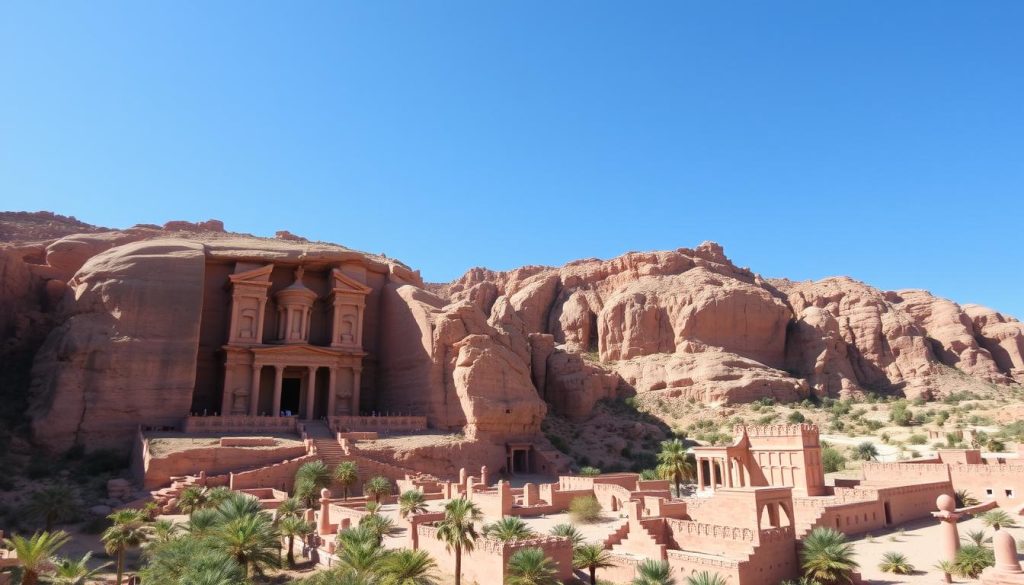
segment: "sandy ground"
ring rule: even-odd
[[[222,437],[231,437],[235,436],[250,437],[255,435],[241,433],[187,434],[176,432],[168,432],[152,431],[145,434],[149,438],[151,454],[157,457],[196,448],[202,448],[218,446]],[[266,433],[258,436],[273,437],[277,444],[272,447],[244,447],[248,449],[270,449],[289,446],[299,446],[303,444],[298,435]]]
[[[862,576],[866,582],[875,585],[906,584],[923,584],[934,585],[945,582],[944,575],[933,567],[940,559],[940,526],[936,520],[924,519],[904,526],[905,531],[901,534],[898,530],[861,537],[854,541]],[[895,575],[879,571],[878,566],[884,554],[891,551],[903,553],[916,570],[913,575]],[[980,519],[972,518],[958,524],[959,535],[964,536],[968,531],[983,529],[984,525]],[[1024,528],[1005,528],[1017,539],[1024,537]],[[979,583],[979,581],[954,577],[954,583]],[[992,529],[986,529],[990,536]]]

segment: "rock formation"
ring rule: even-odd
[[[945,391],[936,381],[955,370],[994,384],[1017,384],[1024,375],[1024,324],[976,304],[961,306],[919,290],[884,292],[846,277],[813,282],[769,281],[732,263],[717,244],[705,243],[693,249],[627,254],[610,260],[584,259],[559,268],[531,266],[501,273],[476,267],[448,285],[424,285],[418,274],[397,261],[280,232],[273,239],[226,232],[222,222],[176,222],[111,231],[46,213],[0,215],[0,324],[5,372],[25,372],[5,378],[4,396],[30,395],[33,434],[37,441],[61,450],[79,442],[90,446],[121,446],[137,425],[171,425],[191,411],[217,408],[216,385],[203,383],[216,368],[227,302],[223,285],[235,265],[344,266],[372,291],[367,295],[364,336],[363,408],[426,415],[432,428],[458,432],[500,457],[499,443],[510,440],[545,443],[539,428],[549,412],[580,421],[590,416],[596,401],[644,392],[720,404],[772,397],[782,402],[817,395],[838,396],[871,390],[929,397]]]

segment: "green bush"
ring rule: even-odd
[[[908,438],[907,442],[912,445],[923,445],[927,443],[927,436],[923,434],[913,434]]]
[[[799,411],[793,411],[787,416],[787,420],[789,423],[796,424],[804,423],[806,420],[805,416]]]
[[[838,450],[830,446],[824,446],[822,449],[821,456],[823,468],[825,473],[833,473],[845,469],[847,460]]]
[[[572,520],[577,523],[592,523],[596,521],[600,518],[602,507],[596,498],[592,496],[581,496],[575,498],[570,502],[569,513]]]
[[[908,408],[906,401],[899,401],[894,403],[890,414],[890,420],[895,424],[899,426],[910,426],[913,421],[914,415],[913,411]]]

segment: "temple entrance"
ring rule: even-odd
[[[506,445],[507,453],[507,469],[510,474],[525,473],[532,473],[529,454],[533,445],[527,444],[510,444]]]
[[[301,391],[301,378],[297,377],[287,377],[282,380],[281,407],[281,411],[286,412],[290,412],[293,416],[299,414]]]
[[[890,504],[887,500],[884,504],[885,525],[887,526],[892,524],[892,516]]]

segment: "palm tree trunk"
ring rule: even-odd
[[[461,585],[461,546],[456,545],[455,550],[455,585]]]
[[[124,561],[125,551],[124,547],[119,547],[117,554],[117,563],[116,570],[117,568],[116,581],[117,585],[121,585],[122,583],[124,567]]]
[[[596,567],[594,566],[590,566],[589,569],[590,577],[590,581],[591,585],[596,585],[597,581],[596,580]]]
[[[36,585],[38,582],[38,575],[35,571],[29,570],[25,570],[22,580],[22,585]]]
[[[294,536],[289,536],[288,541],[288,545],[287,558],[289,566],[294,567],[295,563],[293,551],[294,540]]]
[[[945,581],[948,585],[949,584],[953,583],[952,576],[950,573],[944,573]]]

